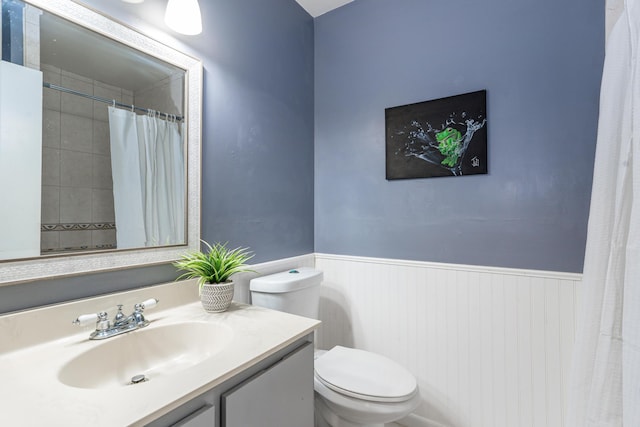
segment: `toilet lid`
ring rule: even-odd
[[[383,356],[366,351],[336,346],[315,360],[314,366],[316,377],[329,388],[339,393],[365,400],[384,402],[397,402],[407,400],[416,393],[417,385],[415,378],[404,368],[395,362]]]

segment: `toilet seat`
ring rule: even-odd
[[[367,401],[389,403],[407,401],[417,394],[417,384],[415,378],[404,368],[395,362],[381,355],[361,350],[336,346],[315,360],[314,366],[316,378],[328,388],[343,395]]]

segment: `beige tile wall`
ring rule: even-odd
[[[150,108],[164,113],[173,114],[180,116],[184,114],[183,110],[184,88],[184,78],[182,72],[178,74],[164,78],[150,87],[135,91],[134,96],[136,103],[146,108]]]
[[[43,187],[42,224],[96,224],[113,223],[115,219],[113,204],[107,104],[50,89],[44,88],[43,115]],[[75,248],[112,247],[116,245],[115,230],[111,229],[42,231],[42,253]],[[133,103],[133,95],[131,91],[108,85],[46,64],[41,65],[45,82],[128,104]]]

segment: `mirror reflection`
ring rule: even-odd
[[[19,0],[2,0],[2,64],[0,79],[11,79],[13,89],[0,92],[3,107],[11,103],[14,117],[10,117],[5,107],[1,109],[2,144],[14,144],[21,153],[12,157],[0,158],[0,167],[29,171],[30,177],[5,188],[8,182],[0,182],[0,195],[15,199],[0,225],[3,242],[0,252],[0,259],[15,259],[46,255],[182,244],[186,244],[185,113],[185,70],[162,61]],[[23,120],[28,117],[34,131],[8,137],[5,129],[17,118]],[[39,99],[28,99],[34,85],[39,85]],[[29,185],[33,173],[40,185]]]

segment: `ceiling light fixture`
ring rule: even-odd
[[[197,0],[169,0],[167,6],[165,14],[165,23],[173,30],[181,34],[188,35],[196,35],[202,33],[202,19],[199,5]]]

